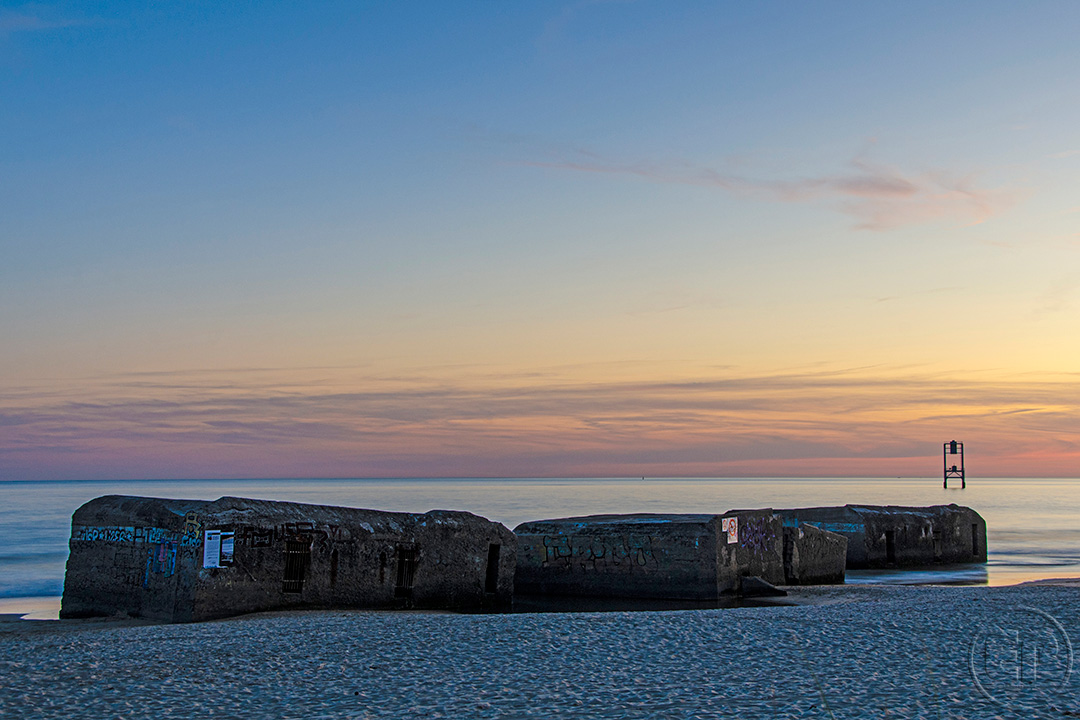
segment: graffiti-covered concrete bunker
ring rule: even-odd
[[[987,559],[986,523],[978,513],[967,507],[951,505],[920,507],[850,505],[839,507],[807,508],[775,511],[783,516],[785,526],[812,526],[843,535],[847,538],[847,569],[897,567],[957,563],[985,563]]]
[[[842,537],[813,527],[785,535],[782,518],[769,510],[733,511],[723,515],[691,514],[600,515],[529,522],[514,528],[518,539],[516,590],[521,594],[700,600],[711,600],[742,591],[742,578],[754,576],[773,584],[784,584],[791,575],[794,583],[843,582],[846,540]]]
[[[195,621],[257,611],[295,607],[493,609],[508,606],[512,600],[516,541],[506,527],[467,512],[435,511],[413,514],[225,497],[212,502],[119,496],[106,496],[90,501],[74,512],[61,612],[64,618],[122,614],[172,622]]]

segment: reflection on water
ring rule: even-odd
[[[896,569],[879,569],[847,570],[846,575],[846,584],[891,584],[914,585],[986,585],[990,579],[987,566],[979,564],[958,564],[954,565]]]
[[[59,616],[61,601],[60,597],[21,597],[19,598],[6,598],[0,599],[0,621],[13,620],[58,620]]]

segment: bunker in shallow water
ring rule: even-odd
[[[879,568],[961,563],[985,563],[987,559],[986,523],[978,513],[967,507],[952,504],[923,507],[849,505],[838,507],[805,508],[775,511],[784,518],[784,526],[810,525],[845,536],[848,540],[846,565],[848,569]]]
[[[798,582],[843,582],[844,538],[811,529],[813,541],[797,536],[786,537],[781,517],[765,509],[732,511],[721,515],[697,514],[655,514],[599,515],[529,522],[518,526],[518,563],[515,584],[517,593],[538,595],[695,600],[713,600],[742,593],[743,578],[756,577],[773,584],[787,583],[786,567],[794,567]],[[785,552],[785,541],[796,544],[797,550]]]

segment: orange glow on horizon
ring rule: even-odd
[[[10,461],[6,477],[116,477],[619,476],[709,477],[742,476],[934,476],[940,472],[940,443],[953,438],[966,441],[970,476],[1072,476],[1080,458],[1080,448],[1069,429],[1080,424],[1076,390],[1069,376],[960,381],[947,375],[826,371],[754,375],[728,373],[667,381],[582,379],[562,368],[532,375],[479,373],[455,383],[442,376],[371,377],[355,370],[314,370],[162,375],[105,379],[50,394],[28,390],[16,398],[3,450]]]

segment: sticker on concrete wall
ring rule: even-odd
[[[234,532],[223,532],[221,534],[221,544],[219,562],[222,565],[231,564],[233,560],[235,541],[235,536]]]
[[[204,535],[203,568],[215,568],[220,567],[220,562],[222,543],[221,530],[207,530]]]
[[[722,531],[727,534],[727,543],[738,543],[738,517],[721,518],[722,527]]]

